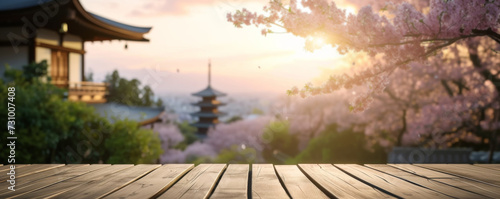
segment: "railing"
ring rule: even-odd
[[[68,100],[73,101],[81,101],[89,103],[104,103],[107,101],[106,97],[108,93],[108,83],[86,82],[75,82],[57,81],[55,82],[51,82],[55,85],[59,87],[68,89]]]

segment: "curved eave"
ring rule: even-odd
[[[118,37],[122,37],[118,39],[138,41],[149,41],[148,39],[144,38],[144,34],[148,33],[153,27],[141,27],[133,26],[114,21],[86,11],[82,6],[78,0],[72,0],[74,4],[77,11],[87,20],[93,24],[101,28],[114,32]]]
[[[222,96],[226,96],[226,94],[216,90],[217,89],[214,89],[210,86],[209,86],[203,90],[192,94],[193,96],[204,97],[213,97]]]
[[[58,32],[62,22],[66,22],[68,25],[68,33],[81,36],[84,41],[124,40],[137,41],[150,41],[143,35],[149,33],[152,27],[143,27],[133,26],[118,22],[86,11],[78,0],[70,0],[62,2],[51,0],[44,0],[42,4],[40,4],[39,0],[20,0],[18,1],[0,1],[0,25],[5,27],[25,25],[25,21],[20,20],[24,17],[30,19],[37,13],[42,10],[41,7],[46,6],[52,8],[53,4],[57,4],[59,7],[58,12],[55,13],[43,28],[49,29]]]
[[[203,102],[200,102],[196,103],[191,103],[191,105],[201,107],[214,107],[223,106],[227,104],[225,103],[209,103]]]
[[[223,116],[227,114],[223,112],[214,113],[198,112],[194,112],[196,113],[192,113],[189,115],[196,117],[200,117],[213,118]]]

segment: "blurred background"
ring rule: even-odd
[[[458,43],[438,56],[430,58],[426,67],[415,67],[408,71],[397,71],[390,78],[390,83],[384,92],[376,94],[373,104],[365,112],[353,113],[348,104],[365,89],[359,87],[305,98],[287,95],[288,89],[310,83],[323,84],[334,74],[352,74],[373,62],[365,53],[355,52],[340,55],[335,48],[324,44],[320,37],[301,38],[280,31],[263,36],[257,27],[236,28],[226,20],[226,14],[242,8],[259,11],[269,0],[189,0],[104,1],[91,0],[45,1],[25,0],[13,2],[0,2],[0,40],[1,104],[16,103],[15,128],[18,139],[16,163],[264,163],[284,164],[315,163],[471,163],[500,162],[500,155],[497,151],[500,105],[494,76],[498,79],[500,62],[498,54],[499,45],[486,38],[477,38],[471,42]],[[362,6],[371,5],[376,12],[383,8],[385,1],[358,1],[342,0],[335,3],[354,15]],[[493,73],[493,78],[484,78],[474,67],[478,62]],[[412,5],[421,10],[429,9],[429,0],[411,0]],[[313,52],[303,49],[307,39],[321,47]],[[8,99],[8,87],[16,87],[16,99]],[[8,113],[6,106],[0,106],[0,114]],[[6,157],[10,151],[2,150],[0,154]],[[1,117],[0,123],[7,123],[8,119]]]

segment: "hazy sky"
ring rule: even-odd
[[[260,29],[253,27],[236,28],[226,20],[226,14],[241,8],[247,8],[254,11],[261,11],[269,0],[148,0],[142,1],[120,0],[81,0],[82,4],[87,11],[121,22],[138,26],[153,26],[151,32],[146,36],[151,42],[128,42],[128,50],[124,49],[125,41],[85,43],[86,55],[85,59],[86,71],[94,73],[94,80],[102,81],[105,75],[115,69],[128,78],[136,78],[151,85],[157,94],[162,95],[169,93],[190,93],[203,89],[207,84],[207,60],[212,59],[212,85],[219,90],[228,93],[247,93],[262,92],[283,93],[294,85],[301,86],[321,76],[322,72],[335,67],[340,57],[333,48],[327,47],[313,53],[306,52],[303,47],[304,39],[288,34],[271,34],[266,37],[260,34]]]

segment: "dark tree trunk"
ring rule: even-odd
[[[406,114],[407,110],[405,109],[403,109],[402,120],[403,127],[402,128],[398,135],[397,142],[396,146],[402,146],[402,138],[404,134],[406,131],[407,126],[406,121]]]

